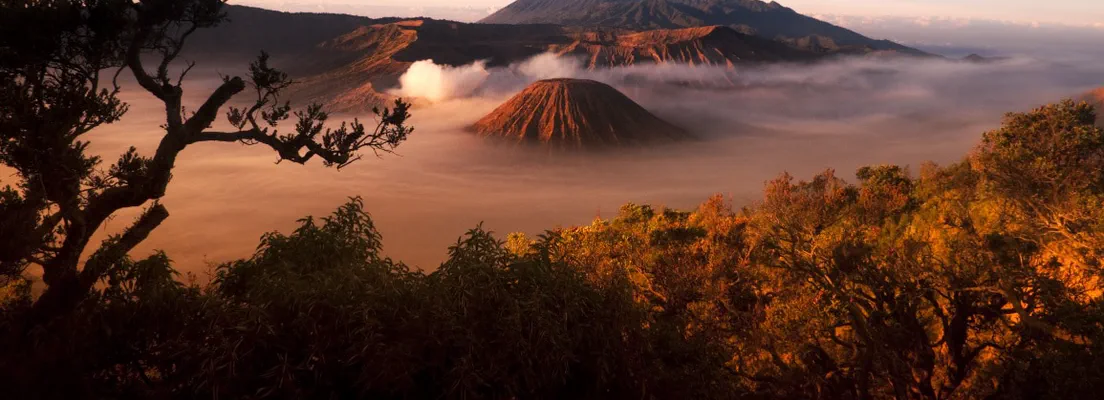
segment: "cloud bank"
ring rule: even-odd
[[[764,182],[786,171],[802,179],[830,167],[846,177],[859,166],[887,163],[916,166],[925,161],[947,163],[961,160],[985,131],[999,126],[1003,114],[1071,97],[1104,83],[1104,61],[1089,59],[1060,63],[1029,59],[982,65],[940,61],[854,59],[813,65],[775,65],[734,69],[671,65],[587,70],[576,60],[543,55],[511,66],[489,69],[482,63],[450,68],[426,61],[415,64],[397,91],[434,99],[412,110],[415,133],[392,155],[369,157],[338,172],[318,166],[273,165],[274,156],[262,147],[203,142],[183,154],[163,203],[174,213],[135,254],[164,248],[184,271],[203,272],[209,263],[248,256],[263,232],[292,229],[302,215],[326,215],[349,196],[362,195],[382,234],[386,254],[416,267],[435,269],[460,234],[480,223],[501,235],[519,230],[533,234],[558,226],[590,223],[595,217],[611,217],[626,201],[691,209],[712,194],[723,193],[739,206],[760,200]],[[497,146],[461,129],[483,117],[533,80],[557,77],[588,78],[611,84],[655,114],[694,133],[702,139],[671,146],[594,154],[567,154]],[[122,121],[93,134],[93,150],[111,159],[135,144],[145,153],[154,151],[165,111],[135,91],[124,91],[133,108]],[[118,233],[134,215],[119,215],[102,233]],[[205,90],[188,86],[190,104],[201,104]],[[207,90],[222,82],[212,73]]]
[[[896,119],[916,126],[951,120],[997,123],[1004,112],[1019,110],[1076,95],[1094,86],[1104,86],[1104,63],[1091,59],[1058,63],[1022,57],[985,65],[945,60],[852,58],[810,65],[778,64],[734,68],[664,64],[590,70],[579,59],[545,54],[505,67],[487,69],[483,62],[455,68],[421,60],[403,76],[397,94],[428,99],[433,102],[500,102],[537,80],[553,78],[588,78],[612,85],[652,110],[705,131],[723,132],[734,126],[756,125],[763,130],[791,127],[816,132],[834,123],[858,123],[875,119]]]

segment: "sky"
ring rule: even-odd
[[[1055,23],[1075,25],[1104,27],[1104,0],[871,0],[784,0],[779,2],[804,14],[824,14],[866,16],[910,16],[947,17],[994,20],[1022,23]],[[279,9],[300,10],[306,5],[316,6],[320,9],[336,9],[341,6],[362,7],[375,6],[413,8],[463,8],[484,13],[509,4],[513,0],[241,0],[235,2]]]
[[[1008,21],[1023,23],[1056,23],[1080,25],[1104,24],[1104,0],[1052,0],[1048,1],[1030,0],[786,0],[781,3],[805,14],[821,13],[866,16],[933,16]]]

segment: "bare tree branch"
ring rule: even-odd
[[[145,41],[147,41],[150,34],[147,30],[140,30],[133,39],[129,47],[126,57],[126,61],[127,67],[131,70],[135,77],[137,82],[147,91],[159,99],[165,100],[167,96],[166,92],[145,70],[141,60],[141,51],[143,50]]]
[[[124,257],[131,250],[147,238],[152,231],[168,218],[169,214],[166,208],[159,203],[155,203],[144,212],[122,235],[108,240],[87,262],[80,275],[80,282],[82,289],[86,290],[90,289],[109,267]]]
[[[166,41],[169,41],[168,47],[162,49],[163,58],[158,68],[158,76],[164,86],[169,86],[171,83],[168,77],[168,68],[169,64],[178,57],[184,46],[184,43],[188,37],[198,29],[198,24],[192,22],[189,27],[183,32],[179,38],[166,37]],[[181,86],[178,81],[177,87]]]
[[[245,82],[240,78],[235,77],[226,81],[215,90],[201,106],[192,117],[185,122],[185,128],[190,136],[194,135],[210,126],[218,116],[219,109],[225,105],[232,97],[245,89]]]

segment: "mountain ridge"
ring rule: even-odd
[[[486,23],[524,24],[547,23],[574,26],[602,26],[632,29],[669,29],[713,25],[727,26],[742,32],[774,40],[795,43],[806,38],[820,37],[828,39],[842,47],[867,47],[876,51],[893,51],[921,56],[926,53],[886,40],[871,39],[851,30],[803,15],[776,2],[768,3],[756,0],[517,0],[480,21]]]
[[[812,62],[837,55],[879,55],[879,51],[863,47],[840,46],[829,40],[811,39],[797,45],[752,35],[731,26],[703,26],[683,28],[642,30],[622,28],[591,28],[546,24],[505,24],[465,23],[425,18],[372,18],[338,14],[290,13],[243,6],[228,6],[228,21],[213,29],[199,32],[186,50],[190,57],[197,54],[251,58],[264,49],[272,54],[275,65],[289,72],[298,83],[288,93],[291,99],[324,103],[334,111],[363,111],[390,101],[389,90],[398,86],[400,77],[414,61],[432,59],[436,64],[456,66],[485,60],[488,67],[505,66],[544,53],[583,58],[584,66],[591,69],[635,65],[643,63],[676,63],[733,67],[740,64],[784,62]]]
[[[666,30],[636,31],[617,29],[594,31],[551,25],[503,25],[469,24],[431,20],[405,20],[394,22],[365,25],[317,45],[313,63],[335,65],[323,72],[302,77],[295,93],[296,98],[324,101],[337,110],[352,110],[381,104],[388,100],[386,90],[397,86],[399,77],[415,61],[432,59],[438,64],[457,66],[484,60],[489,67],[504,66],[544,53],[583,59],[584,67],[591,69],[634,65],[674,63],[731,67],[740,64],[771,62],[812,62],[824,56],[795,49],[781,43],[743,34],[727,27],[701,27]]]

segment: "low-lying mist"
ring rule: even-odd
[[[862,165],[890,163],[916,166],[927,160],[944,163],[960,160],[987,130],[999,126],[1003,112],[1022,110],[1075,95],[1104,83],[1104,62],[1054,64],[1028,59],[981,65],[935,60],[856,59],[811,65],[781,65],[730,69],[681,65],[645,66],[589,71],[573,60],[545,55],[504,68],[486,68],[483,64],[446,68],[427,61],[416,64],[394,93],[425,98],[413,112],[414,135],[392,155],[365,159],[339,171],[312,165],[274,165],[275,155],[264,148],[221,143],[195,145],[183,153],[164,201],[172,216],[133,255],[142,257],[152,249],[165,249],[183,271],[202,272],[210,264],[250,255],[262,232],[291,229],[303,215],[325,215],[350,196],[362,195],[382,234],[388,256],[431,270],[444,258],[447,246],[466,230],[480,224],[501,234],[516,231],[535,233],[561,225],[586,224],[596,217],[611,217],[628,201],[690,209],[714,193],[726,194],[737,206],[758,200],[764,182],[787,171],[802,179],[830,167],[846,176]],[[611,84],[660,117],[694,132],[696,140],[665,147],[581,154],[552,153],[538,149],[505,147],[480,140],[462,130],[534,80],[555,77],[589,78]],[[93,133],[93,149],[112,161],[132,143],[149,155],[159,138],[164,109],[152,97],[133,89],[123,92],[132,109],[124,120]],[[219,81],[214,76],[185,84],[194,104]],[[122,214],[108,224],[104,233],[119,232],[137,213]]]

